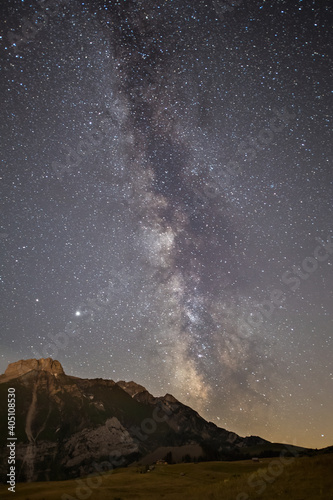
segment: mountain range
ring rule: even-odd
[[[169,394],[155,398],[141,385],[131,382],[96,379],[85,379],[66,375],[59,361],[48,358],[23,360],[10,364],[4,374],[0,376],[0,387],[1,401],[7,401],[8,389],[15,394],[15,455],[18,481],[62,480],[85,475],[101,469],[106,470],[135,463],[150,464],[159,460],[175,461],[218,460],[231,460],[262,456],[272,456],[279,454],[285,445],[271,443],[257,436],[241,437],[235,433],[218,427],[202,418],[198,413]],[[6,477],[8,449],[8,425],[6,404],[0,410],[1,462],[0,469],[2,477]],[[288,453],[306,452],[303,448],[288,446]]]

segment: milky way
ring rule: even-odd
[[[54,357],[61,362],[66,373],[78,376],[134,380],[156,395],[169,393],[199,411],[203,417],[240,434],[258,434],[267,439],[317,447],[332,445],[332,384],[332,202],[330,78],[329,2],[237,2],[227,7],[221,2],[144,1],[80,2],[69,0],[54,5],[14,1],[2,7],[2,106],[1,235],[2,373],[9,362],[34,357]]]

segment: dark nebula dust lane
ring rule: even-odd
[[[329,20],[333,9],[328,2],[237,2],[226,9],[222,1],[67,1],[59,2],[52,12],[46,3],[13,1],[1,7],[2,120],[1,215],[0,223],[2,336],[1,371],[17,359],[50,356],[61,361],[66,373],[84,377],[100,377],[135,381],[157,395],[169,393],[198,411],[205,418],[242,435],[257,434],[267,439],[320,448],[332,444],[331,416],[332,412],[332,187],[330,52]]]

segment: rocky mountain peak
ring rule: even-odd
[[[179,402],[175,397],[168,393],[164,396],[164,400],[170,403],[179,403]]]
[[[55,360],[51,358],[34,359],[22,360],[9,364],[5,372],[4,376],[7,380],[19,377],[29,372],[34,370],[39,371],[43,370],[48,372],[54,375],[64,374],[63,368],[59,361]]]
[[[117,382],[118,387],[119,386],[124,390],[132,397],[133,397],[138,394],[143,392],[147,392],[147,389],[141,385],[138,384],[132,381],[128,382],[124,381],[121,381]]]

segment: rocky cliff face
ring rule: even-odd
[[[34,371],[46,371],[56,376],[64,373],[63,369],[59,361],[55,361],[50,358],[36,360],[38,359],[21,360],[10,364],[6,370],[5,374],[0,376],[0,382],[4,382],[13,379],[17,378],[29,372]]]
[[[18,361],[10,365],[4,375],[0,376],[0,389],[5,399],[8,387],[14,387],[16,392],[16,423],[18,480],[27,481],[64,479],[94,472],[94,464],[101,463],[110,468],[131,463],[167,446],[182,449],[188,445],[201,452],[202,456],[212,459],[241,453],[243,448],[268,443],[258,438],[251,438],[248,446],[246,439],[218,427],[214,424],[206,421],[190,408],[184,405],[168,394],[163,397],[154,397],[142,386],[133,382],[115,382],[111,380],[96,379],[90,380],[67,376],[59,362],[48,359]],[[0,410],[0,440],[4,446],[0,456],[0,471],[6,474],[7,409],[4,405]]]

